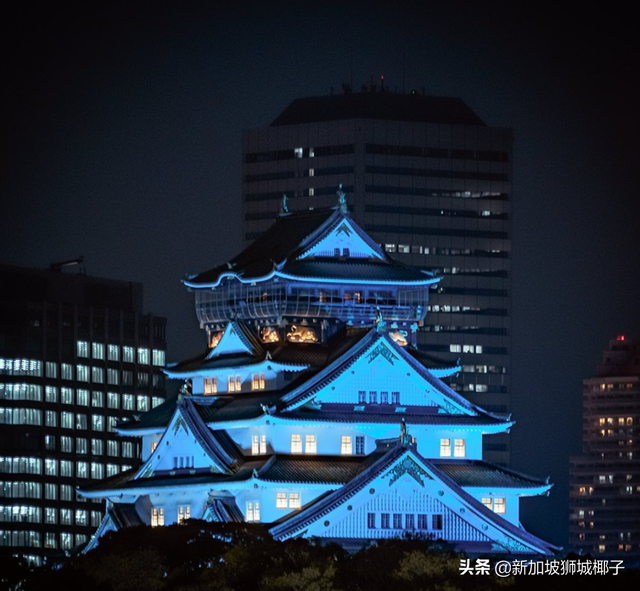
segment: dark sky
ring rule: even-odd
[[[83,254],[89,274],[144,282],[147,310],[169,318],[169,360],[195,354],[205,345],[193,315],[192,299],[179,282],[185,274],[210,268],[232,257],[240,247],[240,191],[241,129],[266,126],[296,97],[327,94],[352,77],[356,87],[383,73],[388,87],[417,87],[431,94],[461,97],[490,125],[513,127],[515,136],[513,237],[514,319],[513,467],[554,480],[551,498],[523,501],[523,522],[530,530],[559,544],[567,544],[568,457],[581,451],[581,380],[593,373],[608,339],[620,333],[640,335],[639,144],[638,73],[640,69],[639,18],[618,6],[615,17],[583,7],[572,13],[542,6],[507,8],[489,3],[358,2],[274,3],[168,3],[94,3],[90,5],[14,3],[4,13],[2,28],[4,97],[0,262],[38,267]]]

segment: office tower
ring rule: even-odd
[[[610,342],[603,355],[603,362],[594,377],[584,380],[583,413],[583,455],[571,458],[570,485],[570,517],[569,540],[571,547],[582,552],[603,557],[637,561],[640,557],[640,448],[637,435],[640,418],[640,340],[619,336]]]
[[[286,193],[291,212],[333,205],[338,184],[342,184],[352,216],[377,243],[403,263],[428,268],[446,278],[431,293],[428,315],[418,336],[418,348],[456,363],[459,358],[464,369],[449,381],[451,387],[491,412],[509,414],[511,391],[511,268],[512,130],[488,126],[460,99],[375,91],[375,87],[356,93],[346,90],[344,94],[294,100],[267,128],[246,130],[243,135],[242,196],[245,244],[250,243],[269,227],[278,211],[282,195]],[[503,434],[485,442],[486,458],[503,465],[509,462],[508,436]]]
[[[165,374],[184,381],[183,395],[119,427],[119,432],[142,439],[143,464],[137,469],[81,488],[82,496],[107,499],[107,516],[89,547],[93,547],[104,533],[134,524],[171,525],[193,517],[211,521],[264,523],[276,540],[310,536],[356,548],[375,540],[414,535],[446,540],[462,551],[550,556],[556,549],[524,530],[519,520],[520,497],[545,494],[552,485],[482,460],[482,442],[509,430],[514,422],[476,406],[441,380],[460,369],[414,348],[417,323],[426,316],[430,286],[440,281],[427,271],[395,261],[352,220],[341,193],[338,207],[288,213],[286,203],[274,226],[229,262],[184,280],[195,296],[196,312],[209,346],[196,358],[168,365]]]
[[[135,438],[115,438],[114,427],[117,421],[149,409],[164,401],[164,376],[160,369],[164,365],[166,319],[143,313],[143,293],[141,284],[92,277],[63,270],[64,265],[54,265],[48,271],[1,265],[0,270],[0,459],[0,545],[9,546],[39,564],[43,558],[57,556],[87,541],[103,518],[103,505],[76,497],[76,486],[112,475],[136,465],[139,452]]]

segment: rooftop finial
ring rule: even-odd
[[[282,195],[282,200],[280,209],[280,213],[282,214],[289,213],[289,211],[287,203],[287,197],[286,193]]]
[[[378,332],[382,332],[384,331],[386,327],[386,323],[384,320],[381,312],[379,306],[376,306],[375,317],[375,326]]]
[[[401,434],[400,439],[403,446],[411,445],[414,443],[414,439],[410,435],[407,428],[406,422],[403,417],[401,420]]]
[[[339,187],[337,192],[339,208],[342,213],[347,213],[347,206],[345,194],[342,187],[342,185],[340,182]]]

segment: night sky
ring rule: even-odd
[[[13,3],[3,16],[3,163],[0,223],[0,262],[35,267],[84,254],[87,274],[143,282],[147,311],[168,317],[169,361],[198,353],[206,345],[194,318],[192,298],[179,281],[188,273],[206,270],[231,258],[240,249],[241,129],[267,126],[294,98],[326,94],[352,79],[355,89],[384,73],[387,87],[424,88],[428,94],[460,97],[490,125],[514,128],[513,298],[513,467],[556,482],[550,497],[523,501],[522,521],[529,530],[563,546],[567,541],[569,455],[580,453],[582,379],[592,374],[609,339],[620,333],[640,336],[640,121],[637,88],[640,65],[639,18],[618,8],[615,16],[589,11],[585,4],[574,14],[540,6],[511,13],[488,3],[396,3],[229,3],[234,7],[216,8],[217,3],[96,3],[92,5]]]

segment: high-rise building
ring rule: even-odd
[[[636,560],[640,559],[640,448],[637,435],[640,422],[640,340],[618,336],[603,353],[603,362],[594,377],[584,380],[583,415],[583,455],[571,458],[570,485],[570,517],[569,540],[571,546],[582,552],[605,557],[615,557]]]
[[[441,380],[461,369],[414,348],[417,325],[426,316],[430,286],[440,281],[428,271],[396,261],[368,236],[349,215],[342,193],[339,207],[289,213],[284,202],[278,220],[250,246],[228,262],[184,280],[195,296],[196,313],[208,345],[198,357],[166,366],[166,375],[185,381],[181,396],[117,427],[120,433],[142,439],[142,466],[84,487],[79,492],[89,499],[107,499],[107,515],[88,548],[92,548],[106,532],[137,524],[164,526],[192,518],[223,522],[263,523],[276,540],[310,536],[356,548],[375,540],[415,535],[445,540],[461,550],[477,553],[550,555],[557,549],[523,529],[519,516],[520,498],[546,494],[552,485],[483,460],[482,442],[508,431],[514,422],[472,403]]]
[[[0,545],[12,547],[36,563],[86,542],[103,518],[103,505],[76,496],[76,486],[116,474],[138,464],[138,440],[131,438],[115,438],[114,427],[117,421],[154,407],[165,400],[164,377],[166,319],[143,313],[142,284],[91,277],[84,274],[63,272],[61,265],[42,270],[1,265],[0,270],[0,467]]]
[[[284,193],[292,211],[333,205],[338,184],[342,184],[355,219],[375,241],[404,264],[429,268],[446,278],[431,294],[428,315],[418,336],[418,348],[453,361],[461,358],[465,369],[449,381],[452,388],[492,412],[509,414],[511,391],[511,272],[512,130],[487,126],[461,99],[376,91],[371,87],[367,91],[294,100],[267,128],[246,130],[243,135],[242,197],[245,244],[252,242],[272,223]],[[486,442],[485,456],[498,464],[509,464],[508,436],[504,434]]]

